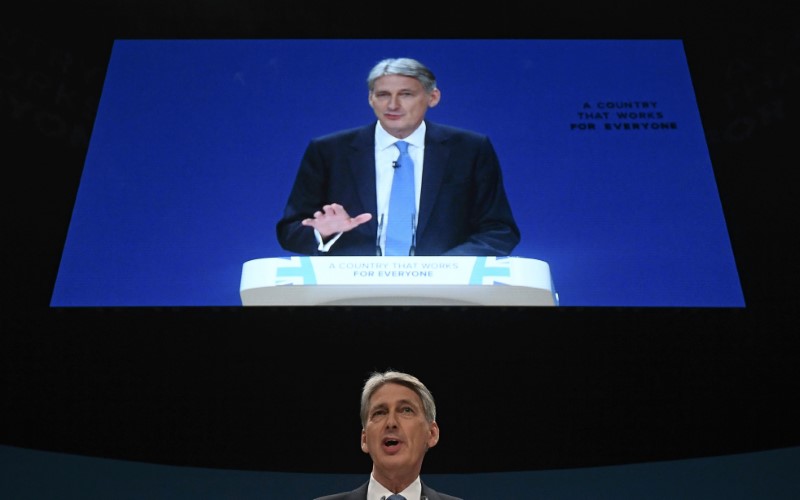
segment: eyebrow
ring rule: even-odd
[[[397,90],[399,92],[415,92],[415,89],[409,88],[402,88]],[[391,92],[390,90],[386,89],[377,89],[373,91],[376,93],[386,93]]]
[[[415,408],[419,408],[419,405],[414,402],[414,401],[406,399],[401,399],[396,402],[395,405],[406,405],[411,406]],[[370,407],[370,412],[371,412],[377,409],[383,408],[387,408],[391,405],[382,402]]]

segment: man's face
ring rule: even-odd
[[[433,90],[430,94],[426,93],[421,83],[415,78],[397,75],[386,75],[375,80],[373,89],[369,96],[369,103],[384,129],[394,136],[401,139],[407,137],[421,124],[428,108],[437,105],[441,96],[438,89]]]
[[[370,400],[366,427],[362,430],[361,445],[363,451],[370,454],[373,461],[374,471],[378,477],[395,477],[401,474],[410,474],[412,479],[418,475],[427,449],[436,445],[439,437],[438,424],[427,422],[420,398],[414,391],[402,385],[388,382],[374,392]]]

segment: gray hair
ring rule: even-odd
[[[432,71],[419,61],[409,58],[389,58],[381,61],[375,65],[369,73],[367,80],[368,88],[371,93],[374,89],[374,84],[377,79],[383,76],[390,75],[398,75],[410,77],[417,79],[422,85],[426,93],[430,93],[437,88],[436,83],[436,79]]]
[[[421,399],[426,419],[430,424],[436,420],[436,406],[432,394],[424,384],[419,379],[412,375],[392,370],[383,372],[373,372],[364,384],[361,397],[361,407],[360,412],[362,428],[366,428],[368,417],[370,400],[372,396],[379,388],[388,383],[394,383],[407,387],[416,393]]]

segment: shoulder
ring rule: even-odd
[[[429,500],[462,500],[461,498],[442,493],[439,492],[431,488],[424,483],[423,482],[422,488],[423,498],[427,498]]]
[[[362,140],[371,140],[374,136],[376,124],[374,123],[364,126],[346,129],[333,132],[313,138],[311,142],[321,144],[349,142],[361,139]]]
[[[366,499],[368,483],[364,483],[357,488],[351,491],[339,493],[318,497],[313,500],[362,500]]]
[[[427,495],[423,497],[429,500],[462,500],[461,498],[442,493],[437,492],[429,490]]]
[[[349,493],[340,493],[329,495],[317,497],[313,500],[348,500],[352,498],[356,498],[352,493],[348,492]]]
[[[461,141],[478,143],[489,142],[489,138],[486,134],[463,128],[426,121],[426,139],[435,142],[444,142],[452,140],[457,140]]]
[[[473,130],[436,123],[426,122],[425,141],[425,146],[431,146],[440,145],[445,147],[462,148],[466,147],[465,151],[470,151],[476,149],[492,148],[492,144],[487,135]]]

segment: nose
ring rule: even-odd
[[[396,415],[398,415],[394,412],[389,412],[386,421],[386,427],[389,428],[396,428],[397,426],[397,422]]]
[[[399,100],[399,96],[397,95],[393,95],[390,97],[389,104],[389,108],[392,109],[397,109],[399,106],[400,101]]]

